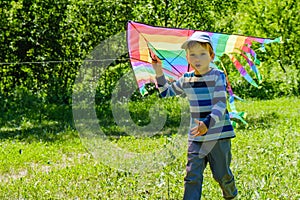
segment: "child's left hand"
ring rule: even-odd
[[[193,121],[197,122],[195,123],[199,125],[197,126],[196,126],[191,129],[191,133],[193,136],[194,137],[200,136],[205,134],[208,130],[206,126],[203,122],[196,119]]]

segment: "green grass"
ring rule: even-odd
[[[181,154],[162,170],[136,173],[119,171],[94,159],[82,144],[77,132],[67,127],[60,127],[54,122],[44,121],[41,125],[28,120],[23,122],[20,126],[6,125],[0,129],[1,136],[0,151],[0,199],[181,199],[183,191],[183,179],[185,172],[186,153],[184,144]],[[237,108],[247,112],[248,126],[241,125],[236,131],[237,137],[232,140],[232,151],[233,155],[232,170],[235,175],[240,199],[288,199],[300,199],[300,192],[299,185],[300,175],[299,171],[300,167],[300,128],[299,124],[300,112],[300,100],[296,98],[281,98],[273,100],[263,101],[250,100],[244,103],[237,102]],[[113,142],[123,148],[132,151],[140,153],[161,148],[168,142],[168,136],[159,136],[145,139],[123,136],[119,139],[115,138]],[[203,199],[221,199],[221,192],[219,186],[212,178],[209,167],[206,168],[203,189]],[[177,127],[169,128],[173,130]]]

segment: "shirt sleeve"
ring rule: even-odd
[[[224,117],[226,110],[226,79],[224,73],[220,73],[217,77],[216,83],[214,88],[212,100],[212,110],[211,112],[203,121],[208,128],[213,126],[217,123],[221,121]]]
[[[169,84],[165,78],[164,74],[163,76],[157,77],[156,78],[158,86],[158,89],[162,97],[167,97],[179,95],[183,93],[183,82],[184,78],[183,76],[176,81],[170,84]]]

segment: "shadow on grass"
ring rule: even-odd
[[[2,127],[0,130],[0,138],[1,140],[6,139],[15,139],[30,143],[31,142],[41,141],[44,142],[53,142],[58,140],[60,141],[70,139],[78,136],[72,127],[71,127],[67,124],[56,122],[51,122],[47,121],[47,122],[39,124],[35,123],[32,124],[28,122],[28,123],[19,127]]]
[[[39,107],[34,106],[23,108],[18,107],[12,108],[7,108],[4,113],[0,117],[0,139],[15,139],[24,141],[29,142],[37,141],[52,142],[58,140],[63,140],[66,138],[74,137],[75,135],[73,125],[72,111],[71,107],[67,105],[63,105],[47,104],[48,105],[37,106]]]

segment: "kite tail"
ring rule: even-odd
[[[255,74],[260,84],[262,81],[262,77],[259,71],[256,66],[256,65],[260,65],[261,61],[257,59],[257,55],[254,50],[247,46],[243,46],[242,49],[243,52],[240,53],[244,58],[247,62],[249,66],[250,66],[252,70]],[[252,58],[254,58],[254,62],[253,60]]]
[[[239,120],[242,121],[245,125],[249,125],[248,124],[244,119],[246,117],[246,113],[244,112],[229,112],[229,114],[230,118],[234,118]],[[232,125],[235,127],[237,127],[238,124],[234,121],[231,121]]]
[[[243,77],[252,85],[256,87],[258,87],[257,83],[254,81],[242,65],[233,55],[229,54],[229,56],[236,68]]]
[[[231,119],[236,119],[241,121],[245,124],[247,124],[247,123],[244,119],[245,115],[246,116],[244,112],[238,112],[235,105],[235,98],[241,101],[245,101],[243,99],[234,94],[232,88],[231,88],[229,80],[227,78],[227,90],[229,94],[228,102],[229,104],[229,111],[230,109],[229,115]],[[233,123],[234,127],[237,127],[236,124],[237,123]],[[233,122],[235,121],[231,121]],[[242,113],[244,114],[241,114]]]
[[[244,57],[248,64],[251,68],[252,70],[255,74],[260,84],[262,81],[262,77],[256,66],[252,60],[251,59],[249,54],[246,55],[242,53],[241,55]]]
[[[235,98],[241,101],[245,101],[243,99],[234,94],[234,93],[231,86],[228,76],[227,72],[222,62],[220,61],[222,68],[225,74],[227,87],[226,88],[227,91],[229,95],[227,102],[229,105],[229,111],[230,109],[229,115],[231,119],[236,119],[241,121],[245,124],[247,124],[243,117],[247,115],[243,112],[237,112],[234,100],[235,100]],[[235,127],[237,127],[238,124],[234,121],[231,121],[232,125]],[[214,64],[217,68],[221,68],[220,67]]]

